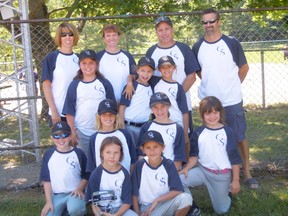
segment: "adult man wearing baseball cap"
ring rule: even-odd
[[[170,18],[165,16],[163,17],[158,17],[155,22],[155,26],[156,34],[158,38],[158,43],[154,45],[147,50],[146,55],[154,59],[156,64],[160,58],[167,55],[172,57],[176,64],[176,68],[177,72],[173,74],[173,79],[182,85],[187,97],[187,103],[189,110],[189,127],[191,132],[193,131],[192,114],[192,107],[189,90],[194,83],[196,79],[195,72],[199,70],[199,66],[195,57],[189,46],[183,43],[174,40],[174,31],[172,22]],[[161,75],[159,71],[155,69],[154,75],[159,76]],[[155,66],[158,68],[158,65]]]

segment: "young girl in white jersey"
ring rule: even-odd
[[[106,137],[110,136],[114,136],[120,139],[123,146],[124,157],[121,163],[125,169],[129,172],[133,169],[133,165],[136,161],[136,152],[134,144],[130,135],[125,129],[119,129],[119,118],[117,112],[117,105],[115,101],[108,99],[104,99],[106,100],[101,101],[98,108],[98,112],[96,116],[97,128],[97,132],[93,134],[90,138],[88,155],[87,168],[86,170],[90,170],[91,173],[96,167],[100,165],[101,161],[100,152],[100,147],[102,142]]]
[[[171,106],[170,100],[166,94],[161,92],[157,92],[151,96],[149,105],[155,117],[154,120],[146,123],[142,126],[139,135],[138,144],[138,148],[142,147],[141,146],[141,138],[144,133],[148,131],[155,130],[161,133],[165,143],[165,148],[163,152],[164,156],[168,159],[173,160],[177,170],[179,170],[182,165],[182,162],[186,162],[185,147],[184,131],[180,124],[173,121],[169,118],[169,110]],[[140,150],[138,154],[141,154]]]
[[[134,216],[138,216],[135,212],[129,209],[132,203],[131,196],[132,185],[129,173],[127,171],[120,163],[124,157],[123,147],[121,141],[117,137],[113,136],[109,136],[104,139],[101,144],[100,149],[100,153],[101,163],[92,173],[90,177],[86,193],[86,202],[92,201],[92,210],[95,215],[113,215]]]
[[[92,50],[83,50],[79,55],[79,59],[80,69],[74,79],[69,86],[67,93],[63,110],[63,114],[66,114],[67,121],[71,128],[72,134],[72,142],[76,144],[77,140],[80,148],[84,151],[87,156],[88,150],[89,140],[91,135],[96,132],[96,126],[95,117],[98,107],[99,103],[104,99],[108,98],[114,100],[115,100],[112,84],[106,79],[105,79],[98,69],[99,63],[96,58],[96,53]]]
[[[234,194],[238,193],[240,189],[239,177],[241,158],[238,152],[236,139],[233,130],[223,123],[224,109],[219,99],[213,96],[208,96],[201,100],[199,108],[200,115],[203,121],[203,126],[196,128],[192,135],[191,140],[190,157],[188,162],[184,168],[179,172],[181,180],[184,186],[193,187],[201,185],[205,185],[207,187],[214,211],[218,214],[222,214],[227,213],[231,205],[231,200],[229,193]]]

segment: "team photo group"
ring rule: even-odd
[[[243,174],[243,181],[250,189],[258,189],[259,183],[251,176],[249,162],[249,145],[246,136],[246,122],[241,89],[241,84],[247,75],[249,68],[243,49],[238,39],[221,33],[221,16],[215,9],[205,9],[200,17],[205,34],[192,47],[174,39],[173,23],[169,17],[162,16],[156,19],[154,28],[158,41],[136,62],[131,53],[119,48],[120,30],[118,26],[113,24],[105,25],[102,30],[102,37],[105,47],[102,51],[87,49],[77,54],[72,50],[81,38],[77,29],[72,23],[64,22],[58,26],[54,39],[58,49],[48,54],[42,63],[42,83],[44,95],[49,107],[49,124],[51,128],[51,136],[54,146],[46,150],[43,155],[40,178],[44,188],[46,202],[40,215],[66,215],[77,216],[86,215],[90,212],[97,216],[103,215],[126,216],[201,216],[201,209],[193,195],[193,187],[204,186],[208,192],[213,210],[217,214],[224,214],[229,211],[234,197],[240,190],[240,169]],[[193,104],[189,90],[197,79],[201,80],[198,89],[199,104]],[[203,125],[193,128],[192,106],[197,106]]]

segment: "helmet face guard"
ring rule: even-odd
[[[92,196],[92,201],[93,205],[97,206],[101,212],[112,213],[114,213],[114,207],[110,204],[115,200],[116,200],[115,192],[112,190],[101,190],[103,191],[98,191],[93,193]]]

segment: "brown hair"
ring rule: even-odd
[[[208,14],[212,13],[216,15],[216,19],[219,20],[220,20],[220,15],[218,11],[212,8],[207,8],[209,9],[205,9],[202,13],[202,16]]]
[[[204,124],[204,114],[206,113],[210,113],[213,111],[219,111],[220,113],[220,118],[219,122],[223,124],[225,123],[224,114],[224,109],[220,101],[217,97],[211,96],[209,96],[204,98],[200,101],[199,108],[199,112]]]
[[[105,33],[108,32],[114,32],[118,34],[119,37],[121,33],[121,32],[118,26],[117,26],[113,24],[107,24],[109,25],[105,25],[102,30],[102,35],[103,39],[105,37]]]
[[[100,157],[102,162],[103,160],[103,152],[106,146],[113,144],[120,146],[120,155],[119,162],[121,162],[123,160],[124,156],[123,150],[122,143],[119,138],[118,138],[115,136],[110,136],[112,137],[107,137],[104,139],[103,140],[100,147]]]
[[[74,37],[74,39],[73,46],[77,45],[78,42],[80,37],[78,29],[72,24],[67,22],[64,22],[62,23],[57,27],[56,32],[56,36],[55,34],[54,40],[55,44],[59,47],[61,47],[61,34],[63,29],[67,30],[73,33]]]
[[[104,76],[99,70],[99,64],[98,60],[92,59],[92,60],[96,62],[97,65],[95,73],[97,78],[99,79],[103,79],[104,77]],[[83,73],[81,69],[81,67],[77,72],[76,76],[73,78],[76,80],[83,80]],[[79,64],[80,66],[80,62],[79,60]]]

